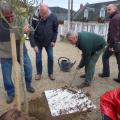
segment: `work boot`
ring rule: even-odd
[[[36,74],[35,76],[35,80],[40,80],[41,78],[41,74]]]
[[[55,78],[53,74],[49,74],[51,75],[48,75],[49,79],[53,81],[55,80]]]
[[[82,83],[78,86],[77,87],[78,89],[82,88],[81,89],[85,87],[89,87],[90,85],[90,83],[88,82],[84,82]]]
[[[80,75],[80,78],[85,78],[85,74],[81,74],[83,75]]]
[[[27,87],[26,88],[29,93],[34,93],[35,91],[35,90],[32,86],[29,86]]]
[[[116,78],[113,79],[113,80],[118,83],[120,83],[120,79]]]
[[[7,96],[7,101],[6,99],[7,104],[11,104],[14,100],[15,96]]]
[[[105,75],[102,73],[98,74],[98,76],[102,78],[109,77],[109,75]]]

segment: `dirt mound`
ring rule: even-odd
[[[44,95],[40,98],[37,98],[33,100],[32,99],[29,103],[29,112],[30,116],[34,116],[36,119],[41,120],[92,120],[89,118],[90,114],[89,116],[90,111],[85,112],[81,113],[77,113],[68,115],[65,115],[57,117],[53,117],[51,116],[47,101]]]

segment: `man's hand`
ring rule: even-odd
[[[28,33],[30,30],[29,25],[25,25],[23,28],[24,33]]]
[[[34,48],[35,53],[39,53],[39,50],[37,46],[35,47]]]
[[[55,46],[55,42],[51,42],[51,47],[54,47]]]
[[[76,68],[78,71],[80,69],[80,65],[79,64]]]
[[[114,49],[109,47],[109,52],[113,53],[114,51]]]

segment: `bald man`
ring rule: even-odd
[[[110,18],[109,28],[108,33],[108,40],[107,38],[108,45],[103,55],[103,59],[102,57],[103,63],[103,70],[102,74],[99,74],[100,77],[109,77],[110,75],[109,61],[110,55],[111,57],[114,53],[115,54],[117,61],[119,73],[118,74],[118,78],[117,78],[113,80],[119,83],[120,83],[120,14],[118,10],[116,5],[112,4],[111,4],[107,6],[107,12]]]
[[[42,50],[44,47],[47,53],[48,59],[48,76],[50,79],[51,80],[55,80],[55,77],[53,75],[53,47],[55,46],[56,38],[57,40],[58,28],[58,21],[56,16],[52,13],[51,12],[48,7],[47,5],[43,4],[41,4],[32,19],[32,25],[35,30],[33,37],[30,37],[31,46],[33,47],[36,54],[36,63],[37,73],[35,77],[36,80],[40,80],[41,79],[42,71]]]

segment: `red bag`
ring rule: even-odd
[[[100,101],[100,105],[101,113],[108,116],[109,117],[113,120],[120,120],[120,88],[116,88],[118,89],[111,90],[102,95],[101,94]]]

